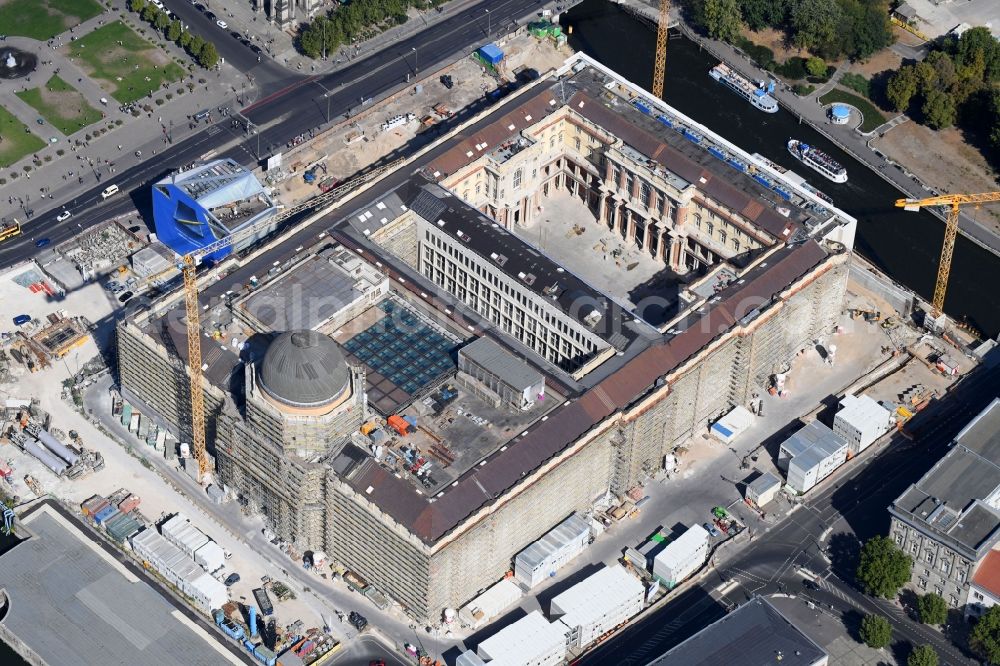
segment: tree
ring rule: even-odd
[[[935,650],[929,645],[923,645],[914,648],[907,659],[907,666],[938,666],[938,656]]]
[[[878,51],[890,45],[894,39],[888,9],[885,3],[878,0],[840,0],[844,15],[841,33],[841,50],[853,59],[865,60]]]
[[[862,620],[860,630],[860,636],[863,642],[870,647],[880,649],[887,646],[891,642],[892,632],[891,626],[888,620],[884,616],[873,614],[865,616]]]
[[[825,77],[827,69],[827,64],[821,57],[813,56],[806,61],[806,68],[810,75],[819,78]]]
[[[788,2],[784,0],[742,0],[742,14],[743,20],[751,30],[758,31],[770,26],[779,26],[784,24],[788,15]]]
[[[988,609],[972,628],[969,639],[971,647],[982,657],[990,663],[1000,663],[1000,606],[993,606]]]
[[[926,95],[924,103],[921,109],[926,124],[933,129],[940,129],[949,127],[955,123],[957,111],[954,97],[948,93],[935,89]]]
[[[815,52],[820,52],[828,49],[837,42],[837,34],[842,18],[841,4],[827,0],[801,0],[793,5],[791,16],[791,25],[794,33],[793,40],[797,46],[809,49]]]
[[[203,46],[204,46],[205,40],[198,35],[192,35],[188,47],[189,53],[195,58],[199,57]]]
[[[855,576],[869,595],[893,598],[910,577],[912,559],[895,546],[888,537],[877,535],[867,541],[861,549],[860,562]]]
[[[927,56],[926,61],[935,71],[936,81],[938,87],[944,90],[950,90],[956,85],[958,78],[956,69],[952,58],[942,51],[934,51]]]
[[[921,94],[926,96],[930,91],[936,89],[938,81],[937,73],[933,66],[925,60],[914,64],[914,69],[918,82],[918,90]]]
[[[886,97],[897,111],[904,112],[909,108],[912,98],[917,94],[919,82],[914,67],[908,65],[900,68],[891,78],[886,87]]]
[[[166,29],[170,22],[169,17],[165,11],[161,10],[157,10],[154,20],[154,25],[158,30],[162,31]]]
[[[183,30],[179,20],[173,20],[168,27],[166,33],[167,38],[172,42],[176,42],[178,41]]]
[[[186,48],[190,45],[192,38],[192,34],[184,29],[179,36],[177,42],[181,47]]]
[[[146,4],[145,0],[129,0],[129,7],[133,12],[140,13],[145,8]]]
[[[703,0],[701,22],[711,37],[727,41],[732,41],[739,35],[742,25],[741,12],[736,0]]]
[[[921,622],[928,624],[943,624],[947,621],[948,607],[946,602],[940,595],[933,593],[928,593],[919,597],[917,603],[917,608]]]
[[[154,6],[150,4],[146,4],[141,11],[141,18],[148,22],[152,22],[155,18],[159,10]]]
[[[216,66],[220,57],[214,44],[210,42],[205,42],[202,46],[198,55],[198,61],[204,68],[209,69]]]

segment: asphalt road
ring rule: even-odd
[[[256,79],[261,88],[261,98],[242,112],[259,129],[248,137],[242,130],[231,126],[232,117],[227,117],[142,163],[127,169],[46,213],[36,215],[24,225],[25,234],[0,245],[0,267],[9,266],[39,254],[34,242],[43,237],[56,244],[73,236],[83,229],[135,208],[151,223],[149,186],[178,167],[207,156],[230,157],[244,164],[251,164],[275,151],[280,151],[296,136],[362,108],[363,102],[403,85],[417,73],[432,70],[458,52],[469,51],[487,41],[487,24],[483,8],[488,5],[490,13],[489,25],[495,36],[505,31],[512,21],[520,21],[533,15],[544,3],[540,0],[482,0],[466,9],[380,52],[333,73],[303,78],[283,71],[284,88],[275,90],[279,82]],[[100,200],[100,192],[111,182],[118,184],[123,193],[107,201]],[[64,207],[74,215],[63,223],[54,218]],[[180,15],[195,8],[176,1],[174,10]],[[229,36],[231,44],[250,52]]]
[[[914,443],[898,435],[880,455],[860,460],[851,471],[762,535],[754,535],[741,551],[730,556],[721,555],[712,572],[702,582],[584,656],[577,663],[588,666],[638,666],[670,649],[754,595],[794,594],[827,609],[850,626],[865,614],[878,612],[888,617],[894,626],[894,641],[934,645],[943,664],[976,664],[937,632],[909,619],[903,609],[893,602],[873,599],[853,587],[852,576],[860,540],[888,532],[889,518],[886,507],[942,457],[956,434],[1000,392],[1000,371],[980,371],[958,386],[946,399],[921,415],[925,425]],[[801,568],[816,574],[816,583],[805,583]]]

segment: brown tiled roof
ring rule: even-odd
[[[493,150],[505,141],[537,122],[546,115],[561,107],[557,104],[551,104],[555,99],[550,89],[540,86],[534,90],[526,93],[527,98],[512,111],[502,116],[495,121],[479,129],[473,134],[461,139],[461,134],[456,136],[457,144],[429,164],[427,169],[429,173],[440,172],[438,179],[447,177]]]
[[[795,224],[771,208],[763,205],[754,198],[690,159],[652,134],[634,124],[621,113],[607,107],[580,90],[574,94],[569,103],[571,109],[611,133],[619,137],[630,146],[690,183],[695,184],[698,189],[730,209],[739,212],[765,231],[778,239],[787,240]]]
[[[975,585],[990,592],[994,597],[1000,597],[1000,552],[992,549],[979,565],[976,570],[973,577],[973,581]]]
[[[348,480],[357,492],[365,496],[426,543],[434,543],[481,507],[491,502],[617,410],[623,409],[641,395],[661,377],[668,374],[760,304],[768,302],[791,283],[816,267],[827,255],[821,246],[812,240],[800,245],[779,250],[764,264],[747,273],[744,285],[734,285],[719,293],[721,300],[699,321],[667,342],[650,347],[577,399],[555,409],[545,421],[535,424],[528,433],[468,472],[438,498],[430,501],[406,481],[384,470],[371,459]]]

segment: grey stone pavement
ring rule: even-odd
[[[88,78],[77,64],[61,52],[60,47],[108,22],[121,19],[134,28],[149,26],[123,11],[124,1],[115,0],[112,8],[53,39],[51,45],[24,37],[8,37],[4,44],[35,53],[40,64],[29,78],[0,81],[0,104],[28,126],[33,133],[46,141],[55,136],[58,140],[0,171],[7,182],[0,190],[0,218],[25,220],[25,209],[33,210],[35,217],[101,182],[112,183],[115,173],[153,155],[164,146],[165,131],[176,142],[199,130],[198,126],[190,130],[188,117],[203,109],[215,109],[220,106],[234,106],[239,93],[251,98],[257,93],[252,89],[244,93],[236,88],[245,78],[227,64],[212,72],[194,66],[186,78],[171,84],[168,89],[136,102],[137,106],[148,103],[154,110],[137,117],[119,111],[120,103],[100,87],[100,81]],[[19,91],[42,86],[57,69],[62,78],[77,89],[90,105],[106,113],[106,118],[67,136],[48,123],[37,125],[38,113],[14,94]],[[165,51],[187,65],[191,59],[179,48],[169,43]],[[41,159],[51,155],[50,161],[26,174],[22,167],[31,164],[35,154]],[[87,141],[84,137],[98,127],[114,128],[100,137]],[[189,81],[196,85],[193,91],[178,96],[175,91]],[[152,101],[174,91],[174,98],[157,107]],[[122,126],[114,127],[116,119],[123,120]],[[10,173],[19,173],[17,180],[11,179]],[[100,104],[101,97],[107,99],[107,105]],[[214,113],[212,123],[219,119]]]
[[[869,141],[879,135],[875,133],[866,136],[854,129],[855,123],[848,125],[833,125],[827,120],[826,107],[818,102],[819,91],[804,97],[794,94],[788,86],[780,84],[775,94],[782,106],[809,124],[858,160],[870,166],[873,171],[902,191],[901,197],[924,198],[939,194],[923,184],[902,166],[888,159],[870,147]],[[697,42],[718,58],[752,79],[766,79],[772,75],[758,67],[744,54],[732,46],[723,42],[702,37],[681,23],[681,28],[686,35]],[[960,230],[966,237],[996,254],[1000,254],[1000,234],[963,213],[960,217]],[[825,86],[820,90],[827,91]]]

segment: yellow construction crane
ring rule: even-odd
[[[665,73],[665,66],[668,35],[669,12],[670,4],[669,0],[660,0],[659,7],[659,14],[657,26],[657,31],[655,61],[653,79],[652,92],[658,99],[662,99]]]
[[[292,216],[307,210],[316,210],[339,199],[356,188],[377,178],[402,164],[404,160],[400,159],[374,169],[344,183],[324,194],[281,211],[276,216],[267,218],[181,257],[180,268],[182,272],[187,320],[186,324],[192,417],[191,435],[193,451],[199,466],[199,480],[203,483],[209,482],[212,476],[206,451],[204,402],[203,396],[200,313],[198,297],[197,268],[202,259],[252,236],[267,227],[278,224]]]
[[[916,211],[927,206],[943,206],[948,207],[945,233],[932,302],[932,319],[937,319],[943,312],[944,300],[949,277],[954,246],[959,226],[959,217],[960,207],[964,205],[978,205],[1000,201],[1000,192],[988,192],[990,193],[944,195],[921,199],[898,199],[895,205],[909,211]]]

